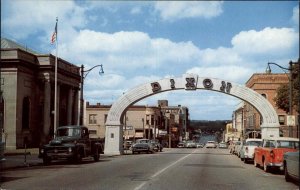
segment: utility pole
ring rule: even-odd
[[[83,90],[84,84],[84,80],[90,71],[97,67],[100,67],[99,75],[104,74],[104,72],[102,64],[101,65],[97,65],[91,68],[92,69],[84,70],[84,65],[81,65],[81,80],[80,97],[80,109],[79,120],[79,124],[82,125],[84,124],[83,120],[84,106]]]
[[[144,118],[142,118],[143,131],[143,138],[145,138],[145,131],[144,122]]]

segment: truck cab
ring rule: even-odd
[[[77,162],[81,162],[82,158],[90,156],[94,157],[94,161],[99,161],[100,155],[103,151],[103,145],[99,139],[93,139],[89,138],[89,132],[87,127],[83,126],[75,126],[71,125],[69,126],[62,126],[57,128],[55,138],[48,143],[50,144],[43,145],[39,150],[39,158],[43,159],[44,164],[49,164],[51,160],[66,159],[71,160]]]

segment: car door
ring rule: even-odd
[[[91,142],[89,137],[89,133],[87,128],[82,128],[81,135],[81,141],[83,144],[85,152],[86,155],[90,155],[91,153]]]
[[[265,140],[263,140],[262,146],[257,147],[255,150],[255,159],[258,164],[262,165],[262,158],[263,152],[267,144],[267,141]]]

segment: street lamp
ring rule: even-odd
[[[184,134],[184,138],[186,141],[186,134],[185,119],[185,112],[181,106],[180,105],[179,114],[179,121],[183,122],[182,123],[181,129],[182,128],[181,130],[180,128],[180,141],[182,141],[182,134],[183,130],[185,130]]]
[[[80,97],[80,125],[83,125],[83,107],[84,103],[83,92],[84,80],[90,71],[97,67],[100,67],[99,75],[104,74],[103,65],[101,64],[102,65],[97,65],[91,68],[92,69],[84,70],[84,65],[81,65],[81,85],[80,94],[81,92]]]
[[[145,138],[145,131],[144,122],[144,118],[142,118],[143,130],[143,138]]]
[[[292,99],[292,87],[293,89],[292,80],[293,64],[298,64],[298,75],[299,85],[298,94],[300,94],[300,59],[298,59],[298,62],[294,62],[290,61],[289,64],[289,68],[282,67],[282,66],[272,62],[268,62],[268,65],[266,69],[266,73],[270,74],[271,72],[270,64],[271,65],[275,65],[282,69],[286,74],[288,74],[284,71],[289,71],[290,75],[287,75],[289,80],[289,115],[292,115],[293,110]],[[300,100],[298,103],[298,118],[297,133],[297,137],[299,137],[299,132],[300,116],[299,111],[300,113]],[[289,134],[290,138],[292,136],[291,131],[291,126],[289,126]]]

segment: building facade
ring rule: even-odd
[[[183,132],[187,126],[186,123],[188,123],[188,117],[184,118],[182,110],[185,110],[184,113],[188,114],[188,108],[184,107],[183,108],[174,106],[168,106],[168,100],[158,101],[158,106],[152,106],[134,105],[129,107],[124,114],[122,119],[123,127],[123,139],[135,141],[137,139],[145,138],[150,139],[158,139],[165,144],[169,144],[169,139],[171,139],[172,146],[176,146],[178,141],[182,140]],[[90,134],[96,138],[105,138],[105,125],[108,113],[112,105],[102,105],[98,102],[96,105],[92,105],[87,102],[86,104],[84,124],[89,128]]]
[[[27,147],[39,147],[40,144],[48,142],[49,138],[53,137],[54,131],[54,119],[53,112],[54,108],[55,70],[55,56],[48,54],[39,54],[33,51],[23,47],[15,42],[7,39],[1,39],[1,92],[2,90],[1,112],[3,115],[2,122],[3,126],[2,133],[2,139],[5,143],[5,148],[9,149],[24,148],[25,143]],[[62,59],[58,58],[57,93],[57,126],[66,125],[77,124],[78,118],[78,95],[80,84],[80,68]]]
[[[276,111],[278,115],[280,126],[280,135],[286,137],[290,136],[291,137],[297,137],[297,126],[287,126],[287,119],[288,113],[281,109],[277,108],[274,99],[276,95],[277,88],[283,84],[288,85],[289,79],[287,74],[276,74],[254,73],[246,83],[246,86],[252,89],[260,94],[264,97],[269,101]],[[241,109],[243,113],[243,118],[242,123],[244,130],[244,134],[249,136],[250,134],[254,135],[253,131],[260,131],[260,124],[262,123],[260,115],[258,111],[252,106],[249,103],[245,102]],[[296,113],[295,109],[293,113]]]

